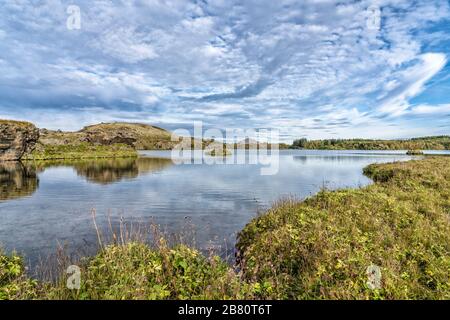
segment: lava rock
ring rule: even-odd
[[[39,130],[32,124],[28,122],[5,120],[0,120],[0,161],[15,161],[20,160],[24,153],[32,152],[39,138]]]

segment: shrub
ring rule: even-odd
[[[48,288],[45,298],[56,299],[220,299],[243,298],[249,297],[252,287],[239,281],[239,277],[230,266],[216,256],[206,257],[195,250],[183,245],[172,248],[161,246],[157,249],[152,249],[148,245],[136,242],[132,242],[122,245],[112,245],[108,246],[92,259],[88,259],[82,267],[81,287],[79,291],[66,289],[66,280],[64,276],[56,286]]]
[[[33,280],[28,279],[24,273],[25,270],[22,258],[14,253],[9,256],[5,255],[0,249],[0,300],[23,299],[31,299],[37,297],[36,288],[37,282]]]

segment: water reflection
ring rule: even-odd
[[[0,182],[1,186],[0,193],[0,201],[9,200],[32,195],[37,189],[39,184],[39,180],[36,174],[36,170],[34,168],[25,166],[19,162],[0,162]]]
[[[318,161],[330,163],[346,163],[365,162],[372,157],[372,158],[377,160],[384,157],[388,158],[393,161],[401,160],[405,160],[405,157],[402,155],[398,155],[394,154],[390,155],[376,154],[363,154],[359,155],[354,153],[355,154],[343,155],[342,154],[336,155],[305,155],[293,156],[293,160],[300,163],[305,164],[309,162],[316,162]],[[419,156],[415,158],[420,158]]]
[[[117,182],[136,178],[140,175],[160,171],[172,165],[172,161],[168,159],[135,158],[126,158],[122,159],[81,160],[65,160],[51,161],[29,162],[0,162],[0,180],[1,184],[0,197],[0,201],[10,200],[32,195],[38,189],[39,185],[38,173],[41,173],[50,168],[65,167],[70,167],[74,169],[78,176],[83,177],[88,181],[93,183],[105,185]]]
[[[130,180],[135,178],[142,174],[150,173],[160,171],[172,164],[171,160],[163,159],[148,159],[144,158],[136,159],[125,158],[123,159],[110,159],[87,161],[72,163],[71,165],[76,171],[79,176],[85,177],[87,181],[104,185],[113,183],[124,180]]]
[[[159,172],[173,165],[173,164],[172,160],[168,159],[164,159],[144,158],[139,158],[136,162],[138,168],[139,174],[143,174]]]
[[[73,166],[79,176],[85,177],[90,182],[101,184],[110,184],[118,181],[136,178],[139,174],[138,166],[134,159],[112,159],[106,160],[87,162],[74,163]]]
[[[132,158],[121,158],[119,159],[96,159],[69,161],[47,161],[36,164],[38,171],[43,171],[46,169],[54,167],[72,167],[76,172],[78,176],[86,178],[87,181],[94,183],[105,185],[125,180],[130,180],[135,178],[142,174],[145,174],[160,171],[169,166],[172,165],[172,161],[168,159]]]

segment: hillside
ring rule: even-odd
[[[76,132],[53,131],[44,129],[40,130],[40,143],[45,145],[78,144],[84,142],[100,145],[109,145],[119,143],[125,144],[133,147],[136,149],[169,149],[174,145],[171,141],[171,133],[161,128],[145,124],[118,122],[116,123],[104,123],[87,126]]]
[[[118,122],[116,123],[104,123],[88,126],[78,131],[74,132],[57,131],[44,129],[39,130],[39,139],[33,152],[25,154],[21,159],[28,160],[71,159],[104,158],[113,158],[134,157],[138,156],[136,150],[145,149],[153,149],[168,150],[172,148],[174,144],[171,140],[171,133],[163,129],[154,126],[143,124]]]
[[[32,148],[28,148],[24,145],[28,138],[18,141],[24,143],[14,143],[23,146],[18,150],[11,148],[19,155],[14,155],[15,159],[30,160],[50,160],[73,159],[110,158],[137,157],[137,150],[172,150],[178,143],[182,142],[185,148],[195,147],[196,140],[202,148],[210,145],[214,140],[200,140],[189,138],[172,141],[172,133],[164,129],[150,125],[138,123],[116,122],[114,123],[103,123],[87,126],[78,131],[71,132],[59,130],[37,129],[34,125],[30,124],[35,131]],[[0,134],[0,141],[11,142],[20,128],[14,121],[5,122],[4,126],[9,133]],[[10,150],[11,146],[5,143],[2,150]]]

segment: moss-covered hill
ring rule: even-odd
[[[164,129],[158,127],[145,124],[118,122],[116,123],[103,123],[84,127],[79,133],[87,140],[95,143],[108,144],[112,142],[119,142],[129,144],[139,150],[144,150],[161,149],[168,150],[172,148],[174,144],[171,140],[172,133]]]
[[[83,142],[87,142],[99,145],[110,145],[116,143],[126,144],[132,146],[136,149],[170,149],[172,145],[171,140],[171,133],[164,129],[149,125],[136,123],[115,122],[117,123],[104,123],[87,126],[79,131],[73,132],[55,131],[43,129],[40,132],[40,142],[45,145],[77,144]]]

